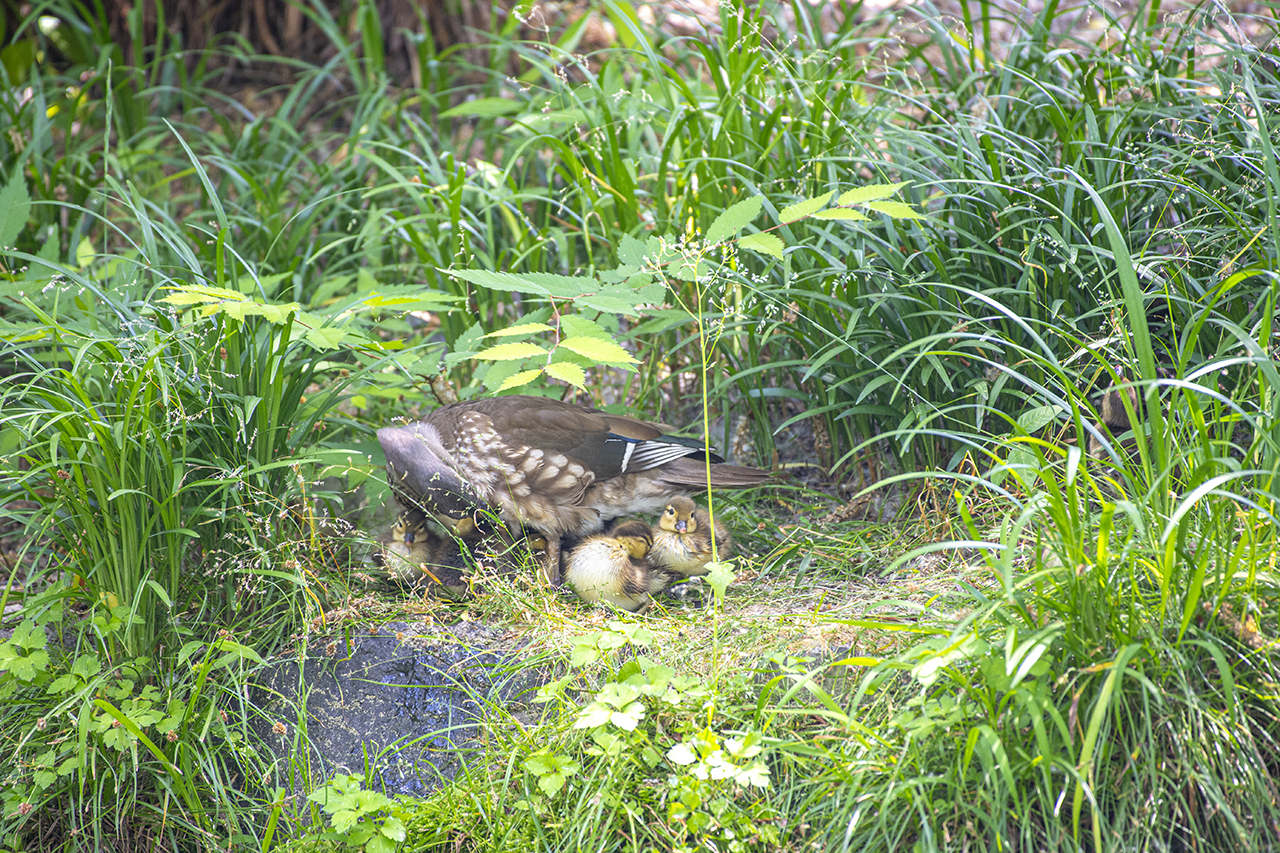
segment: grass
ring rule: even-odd
[[[10,28],[3,58],[0,212],[0,507],[4,622],[0,653],[1,849],[354,849],[492,849],[1261,849],[1274,846],[1276,513],[1280,380],[1275,368],[1275,75],[1270,18],[1142,4],[1120,17],[1100,5],[1007,14],[986,3],[819,20],[807,4],[732,7],[695,39],[645,30],[632,7],[609,0],[590,11],[618,34],[614,44],[586,44],[587,20],[528,39],[500,21],[477,48],[449,52],[419,41],[423,88],[390,85],[372,5],[355,4],[365,37],[349,42],[350,21],[308,10],[335,57],[322,68],[295,62],[266,110],[227,96],[211,68],[251,58],[228,48],[191,59],[159,44],[134,68],[82,8],[52,4],[41,27]],[[429,376],[442,373],[465,399],[508,387],[623,406],[749,448],[747,462],[820,473],[817,492],[792,484],[714,503],[741,545],[733,582],[703,612],[669,604],[635,620],[589,609],[534,583],[532,573],[487,574],[467,605],[368,598],[357,576],[373,513],[346,527],[354,498],[385,505],[373,428],[428,407]],[[359,778],[322,782],[301,748],[274,766],[248,728],[244,689],[268,657],[402,611],[445,623],[465,617],[508,628],[556,679],[534,696],[480,699],[488,757],[423,801],[377,799]],[[516,322],[548,325],[517,340],[539,351],[522,362],[485,353]],[[877,471],[890,519],[858,521]],[[1100,399],[1111,389],[1126,413],[1105,427]]]

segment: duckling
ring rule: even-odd
[[[570,552],[566,561],[565,579],[583,600],[593,603],[605,601],[630,612],[643,612],[651,602],[651,595],[664,589],[677,576],[650,565],[644,559],[653,540],[650,526],[641,521],[629,521],[618,525],[608,532],[589,537]]]
[[[401,515],[385,540],[383,551],[379,556],[381,564],[393,580],[406,583],[438,586],[454,594],[463,594],[468,586],[462,574],[462,555],[454,542],[436,534],[423,514],[411,511]]]
[[[713,526],[707,512],[699,508],[687,497],[679,496],[671,499],[653,532],[653,543],[647,557],[651,563],[686,576],[702,576],[707,574],[706,564],[712,561],[714,536],[714,557],[724,559],[732,553],[732,539],[727,529],[717,521]]]

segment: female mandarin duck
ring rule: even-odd
[[[469,526],[487,510],[514,527],[527,526],[545,535],[548,543],[543,569],[551,583],[558,583],[562,535],[581,537],[600,531],[607,520],[631,514],[656,513],[677,497],[710,488],[744,488],[759,485],[770,475],[761,469],[724,464],[698,440],[669,435],[659,425],[549,398],[517,395],[443,405],[415,423],[378,430],[378,439],[386,455],[389,484],[405,507],[418,507],[451,528]]]

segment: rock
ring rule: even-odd
[[[380,787],[387,795],[406,794],[425,796],[451,779],[468,757],[479,752],[477,724],[484,701],[506,701],[543,683],[527,671],[512,676],[503,666],[519,655],[515,647],[500,648],[500,632],[464,622],[465,635],[423,624],[389,623],[378,632],[348,632],[309,646],[300,676],[296,659],[277,663],[262,672],[250,695],[260,712],[250,726],[271,747],[281,765],[275,784],[316,786],[337,773],[364,773],[367,765],[374,767]],[[282,768],[294,743],[309,742],[311,778],[292,782]],[[305,708],[305,732],[298,732],[300,708]],[[305,702],[300,702],[299,685],[305,685]]]

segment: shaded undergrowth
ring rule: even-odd
[[[1280,376],[1276,371],[1275,67],[1271,23],[1203,4],[1172,15],[1150,3],[1119,19],[1100,6],[1008,16],[982,3],[951,20],[932,7],[819,19],[808,5],[728,6],[697,40],[646,31],[630,6],[609,1],[591,12],[614,29],[616,44],[584,50],[585,23],[528,42],[507,25],[486,35],[493,71],[421,48],[422,89],[389,85],[370,4],[355,4],[366,37],[348,42],[349,21],[326,19],[336,58],[257,102],[226,97],[201,61],[160,49],[131,69],[83,9],[52,4],[0,53],[0,165],[0,515],[27,532],[3,556],[3,844],[7,849],[266,848],[283,838],[377,851],[404,837],[407,849],[944,849],[1261,849],[1275,827],[1273,654]],[[423,803],[391,803],[344,778],[294,802],[246,726],[241,686],[267,654],[305,640],[364,593],[350,584],[361,546],[345,527],[355,489],[374,507],[387,501],[372,428],[425,410],[436,373],[467,398],[508,388],[588,399],[699,427],[743,462],[818,467],[841,500],[831,505],[783,487],[719,508],[742,542],[735,584],[711,593],[712,609],[612,621],[517,580],[498,579],[463,612],[520,627],[566,675],[517,707],[487,704],[490,759]],[[917,517],[941,547],[855,523],[866,496],[839,489],[872,470],[894,472],[879,487],[912,488],[899,518]],[[1085,39],[1078,14],[1106,20],[1103,39]]]

